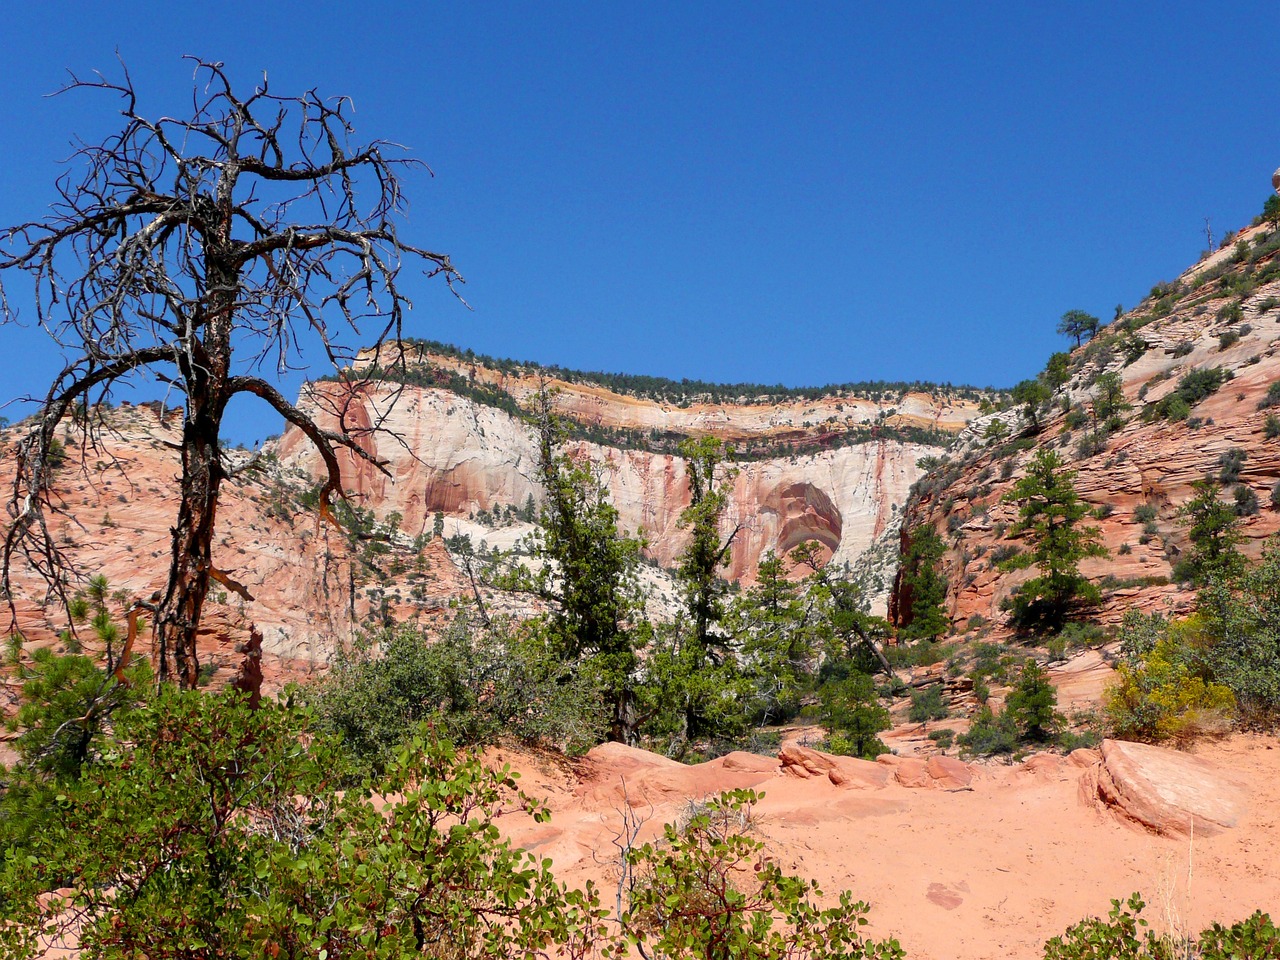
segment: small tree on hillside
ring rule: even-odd
[[[934,528],[928,524],[923,524],[911,530],[908,540],[909,546],[901,557],[902,585],[901,595],[905,602],[905,609],[899,636],[906,638],[936,638],[946,633],[952,625],[945,609],[947,582],[937,567],[945,550],[945,543]]]
[[[1013,604],[1015,622],[1025,628],[1040,626],[1059,630],[1074,607],[1099,602],[1099,589],[1079,573],[1078,564],[1083,558],[1107,556],[1107,552],[1100,542],[1098,528],[1079,525],[1089,511],[1073,487],[1074,471],[1066,469],[1065,462],[1054,450],[1041,449],[1029,463],[1027,474],[1016,483],[1004,500],[1020,503],[1020,517],[1010,531],[1013,535],[1026,534],[1031,549],[1001,563],[1000,568],[1007,571],[1036,566],[1042,575],[1024,583]]]
[[[1184,504],[1178,513],[1187,527],[1192,549],[1175,565],[1174,574],[1177,579],[1190,581],[1199,587],[1218,579],[1229,580],[1243,571],[1244,559],[1237,549],[1243,538],[1239,531],[1239,519],[1231,506],[1219,498],[1217,485],[1206,479],[1194,483],[1195,496]]]
[[[335,369],[344,367],[340,334],[371,335],[375,345],[399,336],[408,300],[399,287],[401,268],[411,262],[451,283],[459,279],[448,257],[402,241],[398,226],[405,209],[399,173],[418,162],[397,157],[400,148],[386,141],[351,144],[350,101],[322,99],[314,90],[292,98],[270,93],[265,80],[246,96],[237,94],[221,64],[200,61],[193,110],[188,119],[143,116],[130,80],[71,81],[69,89],[106,91],[122,100],[123,127],[114,137],[78,149],[47,217],[10,228],[0,241],[0,271],[27,273],[33,281],[36,318],[68,359],[18,443],[9,507],[12,518],[0,557],[0,586],[13,603],[13,564],[20,556],[57,591],[64,592],[70,564],[45,521],[55,504],[51,475],[64,423],[74,419],[88,448],[95,447],[102,427],[99,405],[119,382],[152,379],[182,399],[181,467],[167,583],[153,611],[159,679],[176,678],[186,687],[197,686],[196,638],[211,579],[238,587],[216,564],[212,550],[221,482],[236,473],[221,448],[223,418],[231,400],[245,394],[264,401],[315,444],[328,472],[320,493],[321,511],[342,488],[337,449],[383,468],[360,441],[363,430],[348,420],[342,398],[329,411],[337,428],[324,429],[310,413],[289,402],[259,371],[290,366],[304,332],[318,340]],[[0,295],[4,323],[18,320]]]
[[[730,501],[724,485],[738,473],[731,465],[732,449],[713,437],[704,437],[696,440],[688,439],[680,444],[680,453],[684,459],[691,504],[679,515],[678,526],[691,532],[690,541],[680,556],[677,576],[685,608],[690,617],[694,641],[703,653],[714,643],[711,630],[725,617],[724,598],[728,591],[728,584],[720,574],[729,562],[734,541],[741,527],[741,523],[726,535],[721,534],[722,519]]]
[[[1077,308],[1063,313],[1057,328],[1057,332],[1075,339],[1078,348],[1085,338],[1092,338],[1098,331],[1100,327],[1100,319]]]

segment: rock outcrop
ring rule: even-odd
[[[1183,837],[1190,835],[1209,836],[1237,825],[1244,811],[1242,792],[1220,769],[1198,757],[1171,749],[1125,741],[1105,740],[1100,747],[1101,759],[1084,777],[1082,791],[1087,799],[1096,800],[1120,817],[1158,834]]]
[[[739,530],[726,577],[751,581],[760,558],[769,550],[782,555],[804,542],[814,542],[822,557],[852,564],[879,538],[895,531],[908,489],[921,472],[916,462],[941,448],[897,439],[875,439],[807,453],[787,453],[789,440],[823,437],[817,426],[839,416],[841,423],[918,424],[935,431],[959,430],[977,412],[974,402],[911,393],[897,398],[892,419],[885,417],[887,403],[843,398],[776,404],[696,404],[687,408],[624,396],[581,384],[556,381],[558,412],[595,430],[653,430],[666,437],[714,435],[730,442],[767,442],[777,446],[777,455],[738,462],[724,528]],[[445,389],[373,380],[353,388],[333,381],[309,385],[301,401],[327,425],[336,425],[340,410],[349,427],[366,431],[361,442],[366,452],[386,463],[387,475],[351,454],[342,455],[344,478],[360,503],[382,518],[396,511],[410,535],[432,527],[434,513],[444,513],[451,529],[493,539],[460,524],[473,515],[542,500],[535,475],[536,445],[531,428],[508,412]],[[668,453],[616,447],[578,440],[575,451],[601,467],[623,528],[647,536],[650,557],[663,567],[672,565],[689,537],[677,520],[690,501],[683,459]],[[300,432],[290,428],[278,443],[285,463],[319,476],[320,462]],[[527,400],[534,387],[527,379],[504,377],[480,367],[469,372],[483,383],[486,376],[514,400]]]

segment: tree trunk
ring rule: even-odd
[[[172,529],[173,545],[168,590],[157,611],[155,652],[157,681],[175,680],[185,689],[196,688],[199,668],[196,646],[196,636],[210,581],[211,556],[217,501],[222,475],[218,449],[218,431],[215,419],[192,397],[183,432],[183,472],[180,507],[176,526]]]

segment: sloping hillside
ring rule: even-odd
[[[996,563],[1024,546],[1009,535],[1018,507],[1005,499],[1038,449],[1055,449],[1077,473],[1074,486],[1091,508],[1110,556],[1083,561],[1080,570],[1103,588],[1104,602],[1091,616],[1104,624],[1113,624],[1130,608],[1188,611],[1192,591],[1171,581],[1174,565],[1188,548],[1188,530],[1178,511],[1194,496],[1192,484],[1208,476],[1220,486],[1220,498],[1238,506],[1244,554],[1257,558],[1265,538],[1280,530],[1280,511],[1272,495],[1280,474],[1280,421],[1268,427],[1280,382],[1280,233],[1261,223],[1242,231],[1233,243],[1188,270],[1174,282],[1158,284],[1144,301],[1069,354],[1068,379],[1031,417],[1024,404],[974,420],[955,447],[916,486],[906,512],[904,546],[921,525],[933,526],[946,539],[947,608],[955,628],[985,622],[1006,630],[1009,620],[1000,605],[1035,571],[1001,572]],[[1124,402],[1111,430],[1095,418],[1103,376],[1118,375]],[[901,589],[890,607],[901,624],[905,619]]]

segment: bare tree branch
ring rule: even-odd
[[[121,98],[122,127],[99,144],[80,144],[59,180],[49,216],[0,231],[0,275],[25,274],[32,283],[37,321],[72,361],[54,381],[20,446],[0,564],[0,580],[15,619],[12,566],[19,556],[64,599],[70,561],[51,537],[46,517],[59,509],[51,473],[58,453],[57,434],[71,420],[83,430],[82,456],[98,444],[101,419],[89,413],[121,381],[149,377],[182,395],[181,486],[167,587],[153,607],[159,676],[194,686],[198,668],[195,638],[209,582],[221,576],[211,557],[219,484],[233,473],[221,455],[222,420],[229,401],[240,392],[260,397],[318,448],[327,470],[321,512],[329,516],[330,496],[342,492],[339,448],[385,472],[386,466],[360,443],[369,431],[352,430],[342,410],[336,430],[325,430],[259,374],[270,362],[279,373],[292,369],[305,333],[319,340],[329,364],[341,371],[350,353],[342,336],[365,337],[373,348],[399,335],[410,300],[398,284],[409,263],[452,288],[463,281],[447,255],[401,241],[398,230],[407,206],[399,176],[423,165],[386,140],[354,144],[348,99],[323,99],[313,90],[291,97],[270,92],[265,78],[246,96],[238,96],[221,62],[193,60],[196,78],[189,117],[144,117],[126,68],[120,80],[73,76],[62,92],[90,90]],[[0,323],[17,320],[0,286]],[[349,404],[359,387],[345,372]]]

